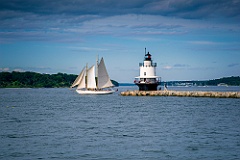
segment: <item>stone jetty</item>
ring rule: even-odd
[[[204,91],[172,91],[168,90],[160,91],[140,91],[136,90],[134,91],[129,91],[121,92],[120,95],[125,96],[169,96],[186,97],[202,97],[219,98],[240,98],[240,92],[222,92]]]

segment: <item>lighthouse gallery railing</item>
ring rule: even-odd
[[[146,65],[144,66],[144,63],[139,63],[139,67],[153,67],[157,67],[157,63],[153,63],[150,65]]]

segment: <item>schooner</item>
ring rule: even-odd
[[[95,78],[95,67],[94,65],[89,68],[88,67],[87,65],[83,68],[81,72],[76,79],[70,88],[77,86],[76,92],[77,92],[80,94],[110,94],[114,92],[116,92],[111,88],[114,87],[114,86],[111,81],[107,72],[107,70],[105,66],[104,60],[102,57],[100,62],[99,64],[97,60],[96,68],[97,78]]]

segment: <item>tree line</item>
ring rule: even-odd
[[[206,82],[206,85],[217,85],[221,83],[224,83],[231,86],[240,86],[240,77],[238,76],[234,77],[234,76],[230,77],[225,77],[218,79],[210,80]]]
[[[44,74],[33,72],[18,72],[14,71],[12,72],[0,72],[0,88],[55,88],[66,87],[70,87],[72,83],[73,83],[77,76],[78,75],[62,73],[52,74]],[[228,84],[226,85],[233,86],[240,86],[240,77],[238,76],[233,76],[231,77],[226,77],[218,79],[203,81],[173,81],[167,82],[169,86],[170,85],[174,85],[178,83],[191,83],[195,85],[202,86],[215,86],[221,83]],[[111,80],[112,82],[115,86],[119,86],[118,82]],[[161,82],[164,83],[166,82]]]
[[[62,73],[52,74],[44,74],[33,72],[18,72],[12,71],[14,72],[0,72],[0,88],[55,88],[66,87],[70,87],[71,85],[77,77],[77,75],[71,74]],[[113,80],[112,81],[115,86],[118,86],[118,82],[117,82]]]

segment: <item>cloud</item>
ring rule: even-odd
[[[49,67],[10,67],[6,68],[0,68],[0,72],[13,72],[11,71],[22,72],[28,71],[39,72],[52,73],[53,71],[53,69]]]
[[[0,72],[9,72],[10,70],[10,68],[0,68]]]
[[[166,65],[168,66],[164,66],[163,69],[168,70],[169,70],[173,68],[172,66]]]
[[[190,0],[163,0],[161,1],[157,1],[147,4],[147,9],[153,14],[161,14],[159,15],[178,17],[189,19],[209,18],[210,17],[216,16],[221,17],[219,16],[230,17],[239,16],[240,14],[239,8],[240,6],[240,2],[235,0],[231,0],[227,1],[223,0],[210,0],[212,1],[204,0],[200,1]]]
[[[14,69],[13,70],[13,71],[18,72],[26,72],[22,69],[20,68],[16,68]]]
[[[143,28],[152,29],[175,29],[183,27],[182,25],[176,24],[166,24],[157,22],[157,23],[141,24],[133,26],[131,27],[134,29],[145,29]]]
[[[173,65],[167,65],[162,68],[165,70],[178,69],[179,69],[189,68],[191,66],[187,64],[175,64]]]
[[[83,42],[86,36],[107,35],[114,36],[133,37],[140,36],[140,39],[150,38],[145,36],[160,35],[175,35],[184,34],[187,32],[180,30],[182,26],[172,21],[171,22],[164,17],[158,16],[142,15],[140,19],[138,15],[120,15],[116,16],[104,17],[99,17],[95,16],[95,19],[90,16],[89,20],[80,22],[73,23],[74,19],[81,21],[79,17],[69,17],[68,20],[61,20],[61,18],[56,17],[54,18],[49,16],[45,21],[43,17],[38,17],[34,20],[22,20],[16,19],[13,26],[12,21],[8,21],[4,23],[0,27],[0,42],[4,42],[20,40],[29,41],[44,41],[67,42]],[[56,21],[52,20],[56,18]],[[47,24],[46,21],[50,21]],[[161,21],[161,23],[158,22]]]
[[[85,52],[83,53],[87,52],[91,52],[91,51],[95,52],[99,52],[104,51],[105,52],[109,50],[109,49],[104,48],[100,48],[86,47],[69,47],[72,51],[76,51],[77,53],[81,52]]]
[[[190,41],[188,42],[192,44],[203,45],[211,45],[222,44],[220,43],[219,43],[211,41]]]
[[[120,1],[102,0],[104,1],[94,0],[87,1],[83,0],[61,0],[57,1],[37,0],[23,0],[19,1],[13,0],[2,0],[0,7],[0,43],[22,40],[31,41],[79,42],[83,42],[86,37],[84,36],[95,35],[126,36],[139,36],[140,39],[144,39],[154,35],[160,36],[163,35],[177,35],[186,34],[194,29],[214,29],[214,27],[224,28],[226,30],[231,30],[235,32],[240,31],[236,24],[221,23],[221,25],[208,24],[209,22],[203,23],[202,19],[208,19],[212,17],[224,18],[229,18],[233,19],[235,23],[239,23],[240,19],[240,2],[235,0],[215,0],[209,1],[205,0],[201,1],[189,0],[151,0],[147,1],[143,0],[134,0],[130,1],[124,0]],[[195,43],[204,44],[204,41],[196,41]],[[194,19],[197,21],[190,21]]]
[[[0,72],[10,72],[14,71],[19,72],[23,72],[25,71],[21,68],[0,68]]]
[[[23,0],[19,1],[13,0],[2,0],[0,8],[0,20],[21,20],[23,21],[33,19],[45,19],[45,22],[49,24],[49,20],[53,20],[58,21],[63,23],[70,20],[73,23],[78,23],[83,21],[87,21],[91,18],[100,17],[109,17],[119,15],[135,14],[138,15],[154,15],[168,17],[188,19],[198,19],[207,18],[212,16],[223,17],[240,17],[240,2],[236,0],[204,0],[200,1],[192,0],[147,0],[149,1],[141,0],[130,0],[132,1],[125,0],[119,1],[105,0],[101,1],[97,0],[91,0],[87,1],[83,0],[60,0],[56,1],[38,0]]]
[[[177,68],[186,68],[190,66],[186,64],[185,64],[176,64],[172,67]]]
[[[83,0],[61,0],[57,1],[39,0],[23,0],[19,1],[13,0],[2,0],[0,10],[15,11],[35,14],[40,15],[96,15],[107,16],[129,14],[146,14],[168,16],[186,18],[197,18],[206,17],[214,15],[230,17],[236,16],[240,16],[239,5],[240,7],[240,2],[236,0],[210,0],[212,1],[206,0],[199,1],[191,0],[147,0],[149,1],[141,0],[124,0],[120,1],[104,0],[101,1],[97,0],[91,0],[87,1]]]
[[[228,67],[232,67],[239,66],[240,64],[238,63],[231,63],[233,64],[229,64]]]

